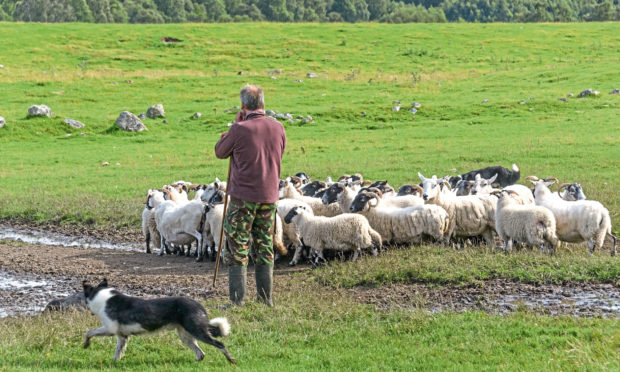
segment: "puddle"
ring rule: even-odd
[[[24,242],[29,244],[53,246],[78,247],[93,249],[107,249],[127,251],[143,251],[144,249],[141,244],[121,243],[112,243],[104,240],[100,240],[93,238],[72,236],[56,233],[31,230],[18,229],[0,225],[0,240],[11,240]]]
[[[72,287],[72,282],[47,278],[37,275],[16,275],[6,271],[0,270],[0,318],[4,318],[10,316],[33,315],[41,312],[49,301],[56,298],[65,297],[76,292]]]
[[[598,292],[586,292],[555,295],[543,294],[521,294],[507,295],[490,302],[495,302],[501,307],[509,308],[511,310],[524,306],[533,310],[542,309],[551,314],[555,315],[569,312],[586,313],[599,313],[603,315],[617,316],[620,315],[620,297],[617,292],[607,294]]]

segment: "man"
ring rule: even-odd
[[[231,157],[231,168],[230,181],[227,188],[230,199],[224,225],[227,242],[225,261],[229,267],[229,298],[234,305],[242,305],[245,294],[249,248],[248,244],[251,235],[256,260],[255,265],[255,277],[259,301],[273,307],[272,291],[274,256],[273,245],[273,231],[276,214],[276,203],[279,197],[278,188],[282,155],[286,145],[286,135],[281,123],[264,115],[264,96],[261,87],[247,84],[241,91],[241,110],[236,117],[236,122],[227,133],[223,133],[215,148],[216,156],[221,159]]]

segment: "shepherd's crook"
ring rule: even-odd
[[[232,155],[229,160],[229,164],[228,171],[226,187],[224,194],[224,203],[222,220],[221,225],[219,242],[219,246],[217,254],[216,261],[214,276],[212,286],[215,287],[217,277],[219,268],[221,254],[223,246],[224,228],[224,224],[226,216],[228,201],[228,189],[230,182],[231,165],[232,161]]]

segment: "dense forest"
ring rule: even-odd
[[[361,22],[372,21],[392,23],[423,22],[560,22],[620,20],[620,0],[405,0],[401,1],[385,0],[172,0],[0,0],[0,21],[49,22],[143,23],[225,22],[269,21],[280,22]]]

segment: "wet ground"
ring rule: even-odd
[[[221,267],[216,287],[212,287],[214,262],[195,262],[193,257],[146,255],[140,233],[129,231],[100,232],[74,227],[52,227],[40,228],[32,226],[0,223],[0,317],[32,314],[41,311],[50,300],[80,292],[83,279],[96,283],[105,276],[111,285],[130,294],[148,297],[178,295],[183,295],[198,299],[214,298],[226,301],[228,284],[225,267]],[[424,309],[430,312],[479,310],[502,314],[525,308],[541,313],[556,315],[620,317],[620,288],[611,284],[575,283],[536,286],[503,280],[492,280],[479,285],[465,288],[448,286],[436,287],[420,284],[401,284],[375,288],[357,288],[349,290],[350,295],[361,303],[371,304],[380,309]],[[288,269],[284,260],[276,266],[275,290],[292,290],[299,287],[287,285],[291,273],[311,269],[303,265]],[[252,297],[254,285],[250,274],[248,288]]]

